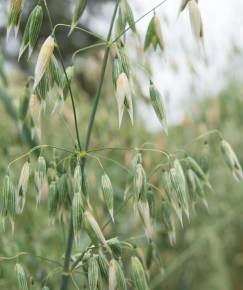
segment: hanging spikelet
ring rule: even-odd
[[[157,47],[159,44],[159,46],[162,52],[164,49],[164,39],[162,31],[161,26],[160,20],[158,16],[154,15],[151,20],[148,27],[145,38],[144,49],[145,50],[147,50],[150,46],[151,44],[154,48],[155,51]]]
[[[11,0],[10,7],[10,9],[8,17],[8,22],[7,35],[7,39],[8,39],[11,29],[14,28],[15,30],[15,37],[16,37],[18,32],[20,21],[22,10],[23,1],[21,0]]]
[[[23,265],[21,265],[17,263],[15,266],[15,270],[17,278],[17,282],[18,288],[20,290],[28,290],[29,288],[27,282],[27,280],[25,272],[22,266]]]
[[[35,89],[41,80],[47,68],[54,51],[55,43],[53,36],[49,36],[45,41],[42,46],[39,53],[35,69],[35,74],[34,89]]]
[[[61,215],[68,209],[70,205],[70,201],[68,191],[69,193],[68,186],[68,177],[66,173],[65,173],[61,175],[57,182],[58,200],[58,209],[61,219]]]
[[[77,243],[79,240],[79,236],[82,225],[83,215],[83,203],[82,199],[81,194],[80,192],[76,192],[73,197],[72,206],[72,215],[73,227],[74,237]]]
[[[179,8],[178,15],[185,9],[187,5],[190,0],[181,0],[181,3]]]
[[[173,187],[175,191],[180,205],[182,209],[185,213],[189,220],[189,207],[187,189],[186,184],[186,180],[183,169],[179,160],[177,159],[176,159],[173,164],[174,166],[173,170],[171,170],[171,179]]]
[[[140,161],[142,160],[139,160],[136,165],[135,170],[134,178],[133,179],[133,186],[135,197],[135,199],[138,201],[140,199],[144,201],[146,201],[147,187],[147,181],[146,174],[141,162]]]
[[[97,288],[99,276],[99,267],[97,259],[97,257],[93,256],[88,261],[88,277],[89,289],[92,290],[96,290]]]
[[[121,0],[119,4],[119,10],[118,17],[116,25],[116,29],[117,35],[120,35],[125,29],[127,25],[127,23],[134,33],[136,32],[136,28],[133,14],[132,10],[127,0]]]
[[[103,234],[101,230],[99,225],[94,217],[91,213],[90,211],[86,210],[84,213],[84,225],[86,229],[89,236],[94,244],[96,244],[100,242],[105,246],[107,250],[111,253],[110,247],[109,247]]]
[[[9,217],[10,221],[12,225],[12,230],[14,230],[14,225],[13,218],[17,212],[17,200],[16,191],[12,182],[9,175],[7,175],[4,177],[2,189],[0,197],[0,213],[3,219],[3,227],[4,225],[5,217]]]
[[[31,15],[30,15],[25,26],[25,28],[21,43],[19,51],[18,60],[19,61],[26,50],[28,48],[29,44],[29,31],[31,20]]]
[[[109,269],[109,264],[106,257],[102,251],[100,250],[99,249],[98,263],[100,272],[104,279],[106,280],[108,279]]]
[[[18,111],[18,115],[21,121],[23,122],[25,119],[29,108],[30,98],[30,91],[28,83],[25,87],[24,94],[21,96]]]
[[[113,194],[113,190],[111,182],[109,176],[107,174],[103,174],[101,180],[101,186],[103,194],[103,196],[104,200],[109,212],[113,222],[114,222],[113,209],[113,198],[114,200]]]
[[[137,202],[136,205],[138,212],[143,224],[145,229],[145,233],[148,239],[151,239],[153,234],[153,230],[151,218],[150,213],[150,209],[148,201],[142,200],[141,200]]]
[[[46,174],[47,170],[46,166],[46,162],[43,156],[39,156],[38,161],[37,159],[37,164],[34,176],[35,182],[36,187],[38,192],[37,199],[37,205],[40,203],[41,195],[44,193],[47,188],[47,178]]]
[[[58,193],[57,188],[56,181],[52,181],[49,187],[48,196],[48,206],[49,220],[51,224],[53,224],[57,213],[58,205]]]
[[[74,192],[81,192],[82,188],[82,177],[80,165],[78,162],[74,170],[73,183],[73,188]]]
[[[133,110],[132,97],[131,90],[130,86],[129,81],[126,74],[124,73],[125,72],[121,73],[117,79],[116,84],[116,97],[118,105],[119,128],[121,125],[121,124],[123,116],[125,105],[127,109],[131,120],[132,125],[133,123]]]
[[[166,118],[166,114],[164,105],[161,94],[160,93],[153,83],[154,82],[150,81],[150,86],[149,90],[150,92],[150,96],[151,102],[158,119],[159,119],[160,122],[165,133],[168,135],[167,122]]]
[[[131,259],[131,264],[132,280],[137,290],[147,290],[149,289],[148,286],[146,279],[145,273],[142,265],[140,261],[137,257],[133,256]]]
[[[202,40],[204,35],[203,34],[203,25],[201,15],[198,4],[196,0],[190,0],[188,3],[189,12],[192,31],[194,35],[197,40]]]
[[[243,178],[243,173],[242,168],[237,156],[231,146],[227,141],[223,140],[220,142],[220,146],[223,157],[227,165],[232,172],[232,173],[234,177],[238,182],[242,180]]]
[[[176,243],[176,238],[175,223],[171,206],[169,202],[165,200],[161,204],[161,209],[160,213],[161,219],[166,231],[167,231],[169,239],[171,245],[175,245]]]
[[[43,11],[41,6],[39,5],[37,5],[32,12],[30,16],[31,19],[29,29],[29,58],[32,53],[32,52],[35,47],[38,40],[39,35],[41,28],[43,20]]]
[[[123,68],[121,60],[118,56],[117,56],[113,58],[112,63],[112,77],[114,89],[116,90],[117,84],[117,80],[120,75],[123,71]]]
[[[73,31],[78,22],[84,11],[86,7],[88,1],[86,0],[76,0],[75,6],[73,14],[71,28],[69,34],[70,35]]]
[[[112,259],[109,264],[109,290],[115,290],[117,287],[117,277],[116,270],[117,272],[116,265],[116,261],[113,259]]]
[[[30,165],[29,161],[26,161],[23,166],[20,175],[19,180],[17,194],[18,192],[17,199],[17,209],[18,213],[22,213],[25,204],[26,196],[28,185],[30,174]]]

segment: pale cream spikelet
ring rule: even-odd
[[[126,74],[124,72],[120,74],[116,82],[116,95],[118,106],[118,112],[119,126],[120,128],[123,116],[125,104],[125,100],[127,100],[128,110],[131,119],[132,125],[133,123],[133,112],[131,88],[130,87],[129,81]]]
[[[198,4],[196,0],[190,0],[188,4],[190,20],[193,34],[197,40],[202,39],[203,39],[203,26],[201,14]]]
[[[161,25],[159,17],[155,15],[154,18],[154,27],[155,31],[158,41],[159,46],[162,51],[164,50],[164,39],[161,27]]]
[[[47,68],[54,51],[55,43],[53,36],[49,36],[45,41],[42,46],[40,50],[40,52],[38,56],[36,65],[35,69],[35,73],[34,80],[35,78],[34,85],[34,89],[35,89],[41,80]]]
[[[22,213],[25,204],[26,196],[30,174],[30,165],[29,161],[26,161],[23,166],[20,174],[18,186],[18,193],[17,204],[17,208],[18,212]]]

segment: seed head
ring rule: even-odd
[[[223,157],[225,161],[225,162],[229,168],[231,170],[234,177],[238,182],[242,180],[243,178],[243,174],[241,165],[236,154],[231,146],[227,141],[223,140],[220,142],[220,146]]]
[[[74,194],[72,204],[72,214],[73,226],[74,236],[77,243],[79,239],[79,234],[82,226],[83,216],[83,203],[82,199],[81,194],[82,193],[78,192]]]
[[[7,37],[7,39],[8,39],[10,32],[13,26],[15,29],[15,36],[17,36],[19,26],[20,22],[21,15],[23,2],[22,0],[11,0],[10,7],[10,9],[8,19]]]
[[[97,259],[97,257],[93,256],[88,261],[88,277],[89,289],[92,290],[96,290],[97,288],[98,281],[99,275],[99,267]]]
[[[150,92],[150,97],[152,105],[157,116],[161,124],[163,129],[168,136],[167,122],[166,119],[166,114],[164,105],[161,94],[160,93],[153,83],[151,81],[149,90]]]
[[[101,179],[101,184],[103,195],[103,197],[109,212],[113,222],[114,222],[113,211],[113,198],[114,200],[113,194],[113,190],[111,182],[109,176],[106,174],[104,174]]]
[[[20,174],[18,186],[18,191],[17,189],[18,195],[17,202],[18,212],[21,213],[22,213],[25,204],[26,196],[28,185],[30,174],[30,163],[27,161],[26,161],[23,166]]]
[[[47,68],[54,51],[55,43],[53,36],[49,36],[45,41],[42,46],[39,53],[35,69],[35,74],[34,89],[35,89],[41,80]]]
[[[118,78],[116,82],[116,95],[118,106],[119,126],[120,128],[122,120],[124,111],[125,104],[127,108],[129,113],[132,124],[133,124],[133,110],[132,97],[131,90],[130,86],[129,81],[126,74],[125,73],[121,73]]]
[[[203,25],[201,15],[198,4],[196,0],[190,0],[188,3],[189,12],[191,25],[192,31],[194,35],[197,40],[203,39]]]
[[[31,20],[30,22],[29,33],[29,58],[38,40],[39,35],[43,20],[43,11],[41,6],[39,5],[37,5],[32,12],[30,16]]]
[[[23,265],[21,265],[17,263],[15,266],[15,270],[17,278],[17,282],[18,288],[20,290],[26,290],[30,289],[28,287],[26,275],[24,270],[22,266]]]
[[[46,174],[47,170],[46,166],[46,162],[43,156],[39,156],[38,161],[37,159],[37,164],[34,176],[35,182],[36,187],[38,192],[37,201],[37,205],[39,204],[41,197],[42,194],[46,191],[47,187],[47,178]]]
[[[145,273],[142,265],[140,261],[137,257],[133,256],[131,259],[131,263],[132,279],[133,283],[137,290],[147,290],[149,289],[148,286],[146,279]]]
[[[86,7],[88,1],[86,0],[77,0],[75,6],[72,19],[72,23],[71,28],[69,34],[70,35],[73,31],[78,22],[84,11]]]

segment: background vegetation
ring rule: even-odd
[[[150,132],[146,130],[142,119],[138,114],[134,127],[130,126],[128,117],[118,131],[116,105],[111,82],[110,63],[105,79],[101,102],[99,107],[92,137],[92,148],[111,147],[139,147],[148,142],[157,149],[175,152],[179,148],[187,151],[200,162],[208,158],[210,164],[208,172],[214,191],[207,194],[208,210],[203,204],[196,206],[196,211],[191,213],[191,223],[185,221],[183,228],[176,222],[177,245],[171,246],[164,227],[158,223],[156,237],[157,254],[161,261],[161,270],[154,260],[149,273],[150,289],[178,289],[243,290],[243,278],[241,274],[243,270],[242,184],[234,182],[230,171],[224,165],[218,144],[218,134],[210,134],[194,143],[195,138],[211,130],[218,129],[237,152],[241,165],[243,161],[242,144],[242,127],[243,115],[242,84],[231,81],[225,84],[225,88],[216,96],[205,96],[204,100],[192,102],[193,114],[189,116],[185,113],[184,119],[178,124],[170,125],[168,138],[160,132]],[[30,186],[25,211],[16,220],[14,234],[8,226],[5,232],[0,226],[0,289],[17,289],[14,267],[16,260],[23,264],[34,289],[40,289],[46,283],[50,289],[58,289],[67,237],[66,225],[68,221],[51,225],[48,216],[47,195],[36,209],[36,194],[34,186]],[[1,116],[0,127],[0,173],[2,181],[9,162],[29,150],[34,144],[29,135],[28,127],[22,132],[17,114],[20,100],[23,95],[28,72],[32,69],[32,64],[21,63],[9,69],[9,63],[17,61],[8,55],[7,47],[3,47],[2,55],[4,64],[1,68],[3,73],[0,85],[0,112]],[[84,135],[84,128],[88,121],[89,113],[99,74],[102,50],[96,49],[80,55],[75,62],[75,77],[71,84],[75,97],[81,135]],[[70,98],[65,103],[63,115],[52,113],[53,104],[49,104],[42,120],[43,133],[42,144],[50,144],[72,149],[74,131]],[[139,218],[135,218],[131,205],[122,208],[117,215],[115,224],[110,224],[105,230],[105,236],[109,238],[117,236],[119,239],[131,242],[140,254],[145,257],[149,247]],[[111,160],[116,160],[128,168],[132,157],[132,152],[115,151],[97,153],[112,181],[115,199],[114,203],[115,213],[123,201],[127,173]],[[95,159],[90,159],[87,164],[90,199],[96,215],[102,224],[107,220],[108,215],[101,197],[100,186],[101,170]],[[76,32],[65,47],[65,41],[61,39],[66,65],[70,63],[71,52],[82,46],[93,44],[96,40],[92,38],[87,39],[77,38],[80,43],[76,43],[77,36]],[[85,289],[87,285],[83,273],[77,271],[73,277],[74,282],[70,284],[70,289]],[[148,173],[158,163],[158,155],[149,152],[144,154],[144,166]],[[60,11],[56,9],[55,1],[50,1],[54,7],[51,11],[54,19],[61,23],[71,18],[69,14],[62,15],[64,8],[60,5]],[[84,232],[81,237],[80,245],[74,248],[73,259],[89,245],[89,237]],[[164,191],[159,173],[152,180],[163,196]],[[13,164],[16,184],[17,184],[22,163]],[[53,151],[44,151],[47,156],[52,157]],[[90,3],[90,12],[97,13]],[[66,157],[61,153],[57,152],[59,158]],[[63,31],[58,37],[66,38]],[[128,258],[124,252],[124,265]],[[43,31],[43,39],[49,32]],[[22,253],[17,259],[10,258]],[[62,5],[68,6],[65,1],[61,1]],[[129,272],[129,268],[125,268],[125,272]],[[177,152],[179,156],[185,153]]]

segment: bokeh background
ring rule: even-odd
[[[241,162],[243,162],[242,142],[243,102],[243,41],[243,2],[236,0],[204,0],[199,1],[204,27],[205,36],[204,40],[205,52],[200,51],[191,33],[188,11],[184,11],[177,19],[179,0],[169,0],[156,11],[161,19],[165,40],[165,54],[150,52],[146,54],[142,53],[143,42],[147,26],[151,16],[147,16],[137,25],[139,36],[127,33],[127,48],[137,81],[135,99],[135,125],[131,127],[127,117],[120,131],[118,127],[116,103],[112,86],[110,64],[107,71],[103,92],[91,141],[91,147],[140,146],[145,143],[154,143],[157,148],[172,152],[178,149],[186,150],[199,159],[208,153],[210,162],[210,179],[215,191],[207,197],[209,206],[208,210],[201,206],[192,215],[190,224],[185,222],[183,229],[177,225],[177,242],[175,246],[171,246],[163,229],[158,227],[156,241],[163,267],[160,271],[156,265],[151,266],[150,289],[197,290],[243,290],[243,228],[242,217],[243,199],[242,184],[236,183],[223,163],[219,150],[217,136],[211,135],[207,140],[209,147],[204,144],[205,138],[196,143],[192,142],[197,136],[213,129],[220,130],[236,151]],[[33,289],[39,289],[45,280],[52,289],[58,289],[59,282],[58,267],[40,258],[45,257],[62,262],[66,234],[65,225],[57,223],[52,227],[48,222],[47,203],[45,199],[37,209],[35,205],[36,189],[30,188],[25,212],[16,222],[14,235],[7,227],[5,233],[0,227],[0,289],[15,289],[14,260],[2,258],[14,256],[20,252],[32,253],[20,258],[34,282]],[[19,104],[28,76],[33,75],[34,67],[39,49],[37,48],[29,61],[25,60],[17,61],[19,46],[29,12],[33,6],[33,1],[26,0],[19,33],[16,40],[12,35],[6,43],[6,18],[9,1],[0,0],[0,117],[0,181],[4,177],[8,163],[30,149],[36,142],[31,139],[29,128],[20,129],[18,115]],[[82,139],[84,137],[90,110],[98,79],[103,51],[102,49],[93,49],[74,58],[75,77],[72,83],[78,112],[79,127]],[[46,112],[42,119],[42,137],[41,144],[51,144],[72,148],[74,127],[70,102],[68,98],[61,115],[51,113],[55,102],[51,98]],[[147,249],[146,242],[140,222],[133,218],[133,209],[127,206],[120,214],[116,224],[108,227],[105,234],[109,237],[116,236],[136,244],[142,253],[146,253]],[[107,32],[114,1],[90,1],[87,9],[80,22],[82,26],[98,33],[104,37]],[[169,126],[169,137],[163,135],[159,124],[148,101],[148,80],[140,65],[145,65],[152,74],[165,99]],[[58,29],[57,34],[63,53],[66,67],[72,63],[72,53],[79,48],[96,43],[98,39],[76,31],[67,39],[67,29]],[[89,161],[88,166],[88,175],[92,200],[97,215],[104,220],[106,213],[99,191],[100,170],[95,161]],[[118,208],[123,199],[126,175],[121,169],[105,158],[103,163],[112,180],[115,191],[115,208]],[[74,1],[56,1],[52,0],[48,2],[55,23],[70,23]],[[136,19],[157,4],[158,0],[144,1],[130,0]],[[116,159],[128,167],[132,156],[130,152],[112,152],[102,157]],[[145,166],[149,171],[157,161],[158,157],[150,153],[144,155]],[[50,33],[48,22],[45,17],[38,47]],[[81,245],[73,250],[78,254],[88,242],[88,238],[84,234]],[[16,184],[22,162],[14,164]],[[159,176],[154,179],[156,186],[163,190]],[[82,281],[82,273],[74,278]]]

